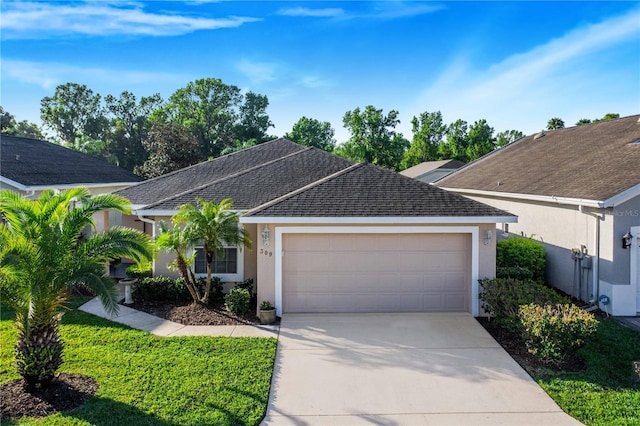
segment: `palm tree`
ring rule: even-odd
[[[556,117],[549,119],[549,120],[547,124],[547,130],[550,130],[561,129],[565,127],[565,124],[563,120],[557,117]]]
[[[59,337],[60,309],[64,306],[71,288],[78,285],[91,290],[97,295],[108,312],[117,312],[116,292],[114,282],[107,274],[106,263],[117,258],[126,257],[139,261],[152,258],[153,243],[147,236],[135,230],[126,228],[114,228],[88,236],[82,234],[85,227],[90,226],[95,229],[93,214],[108,209],[128,213],[128,200],[112,194],[92,196],[86,188],[77,188],[57,193],[46,189],[36,201],[23,198],[18,194],[7,190],[0,191],[0,215],[4,217],[6,225],[0,225],[0,296],[3,302],[15,310],[17,327],[19,331],[16,353],[17,370],[31,390],[48,387],[62,361],[63,343]]]
[[[176,256],[175,260],[170,263],[169,267],[178,271],[181,275],[189,292],[196,303],[201,302],[202,298],[198,287],[196,283],[196,279],[192,269],[190,266],[193,262],[193,256],[188,256],[187,253],[190,247],[190,242],[187,240],[185,232],[177,225],[170,230],[164,221],[159,222],[160,233],[156,239],[156,245],[159,249],[163,249],[174,254]]]
[[[211,287],[212,263],[214,256],[223,257],[225,246],[231,245],[251,248],[251,240],[246,230],[238,225],[238,214],[232,211],[233,205],[230,198],[223,199],[220,203],[208,202],[201,198],[197,198],[200,208],[190,204],[182,205],[173,217],[175,227],[184,225],[184,232],[191,245],[202,243],[206,260],[207,274],[205,293],[200,301],[206,304],[209,300]]]

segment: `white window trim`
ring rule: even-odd
[[[479,232],[479,226],[454,226],[450,227],[440,226],[431,227],[423,226],[411,226],[389,227],[374,226],[360,227],[304,227],[276,227],[274,251],[281,254],[275,258],[275,303],[277,316],[282,316],[282,299],[283,247],[282,242],[284,234],[294,233],[303,234],[366,234],[430,234],[434,233],[457,234],[471,234],[471,241],[471,314],[475,317],[479,316]]]
[[[212,272],[212,276],[218,277],[224,282],[239,282],[244,281],[244,251],[240,249],[240,247],[232,245],[225,245],[224,248],[235,248],[237,252],[237,272],[234,274],[227,273],[223,274]],[[194,274],[196,278],[206,278],[206,273],[195,273],[195,260],[194,258],[193,266]],[[196,245],[194,249],[202,248],[202,245]],[[190,253],[193,254],[193,251]]]

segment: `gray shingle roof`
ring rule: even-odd
[[[219,201],[228,197],[232,198],[235,209],[247,210],[282,196],[353,165],[350,161],[316,148],[308,148],[296,144],[301,149],[277,159],[241,171],[221,178],[183,193],[146,206],[144,210],[176,210],[180,205],[188,203],[195,203],[196,198],[203,198],[208,201]],[[276,147],[282,146],[285,142],[280,142],[271,146]],[[215,166],[215,160],[209,164]],[[244,158],[238,155],[237,159]]]
[[[0,135],[0,175],[3,177],[26,186],[45,186],[95,184],[124,183],[140,182],[142,178],[128,171],[86,154],[52,143],[40,140],[4,135]]]
[[[272,217],[444,217],[514,216],[503,211],[399,174],[370,164],[363,163],[351,167],[315,184],[247,213],[246,216]]]
[[[640,114],[624,118],[544,132],[544,135],[530,135],[470,164],[437,182],[439,187],[573,198],[604,201],[640,183],[640,143],[631,143],[640,138]]]
[[[302,151],[306,147],[282,138],[262,144],[173,172],[141,183],[119,191],[116,193],[129,199],[134,205],[146,205],[170,198],[203,185],[209,184],[217,180],[236,174],[296,152]]]

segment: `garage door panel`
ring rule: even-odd
[[[466,234],[313,234],[307,235],[285,234],[283,238],[283,312],[348,312],[469,311],[470,287],[470,236]]]

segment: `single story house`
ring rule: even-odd
[[[408,177],[413,178],[426,183],[432,183],[450,174],[465,165],[465,163],[459,160],[441,160],[437,161],[431,161],[423,162],[417,165],[399,172],[401,174]]]
[[[0,189],[8,189],[19,193],[28,198],[36,199],[46,189],[64,190],[81,186],[87,187],[92,195],[110,193],[142,181],[141,177],[98,158],[46,141],[2,134],[0,138]],[[95,215],[96,226],[98,230],[105,229],[109,224],[108,212]]]
[[[195,203],[197,198],[218,202],[228,197],[233,200],[235,209],[242,213],[240,221],[254,240],[252,249],[227,248],[224,257],[213,261],[214,274],[229,282],[236,282],[251,278],[255,280],[258,301],[268,300],[274,304],[279,315],[286,312],[464,311],[479,315],[478,278],[495,276],[495,223],[515,222],[517,217],[501,210],[369,164],[357,164],[316,148],[305,147],[285,139],[278,139],[142,182],[117,192],[132,201],[135,217],[123,217],[123,223],[138,220],[150,225],[153,233],[157,233],[159,221],[168,221],[183,203]],[[154,264],[154,274],[170,275],[166,265],[173,257],[163,253]],[[204,256],[197,255],[194,266],[196,274],[205,275]]]
[[[640,309],[640,114],[612,120],[543,132],[525,137],[483,157],[435,183],[439,187],[458,193],[517,215],[518,224],[504,224],[503,231],[539,239],[544,243],[547,255],[547,282],[571,295],[588,302],[599,302],[600,308],[616,315],[636,315]]]

